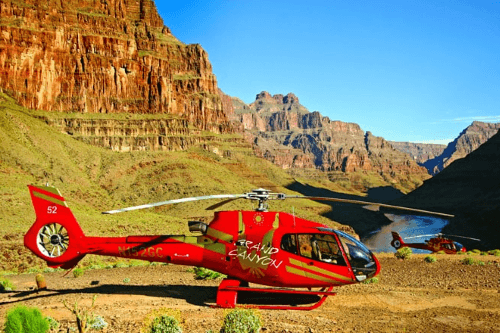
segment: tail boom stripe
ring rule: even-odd
[[[55,198],[51,196],[49,196],[37,191],[33,191],[33,194],[34,196],[53,203],[59,205],[66,207],[68,207],[65,201],[64,200],[62,201]]]

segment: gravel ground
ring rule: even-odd
[[[403,261],[397,259],[391,254],[379,254],[382,269],[378,283],[353,285],[337,288],[337,295],[329,298],[320,308],[310,311],[259,310],[263,324],[263,332],[398,332],[500,332],[500,258],[492,256],[476,256],[475,260],[484,262],[484,265],[466,265],[460,262],[465,256],[437,255],[437,263],[424,262],[425,255],[413,255],[411,259]],[[181,312],[183,332],[218,332],[226,311],[209,307],[215,302],[216,288],[220,281],[205,281],[195,280],[188,267],[169,265],[156,266],[87,270],[83,276],[76,278],[71,274],[64,276],[61,272],[45,274],[48,290],[37,291],[34,274],[12,275],[7,277],[16,287],[16,291],[0,293],[0,328],[4,325],[6,310],[18,304],[37,307],[46,315],[51,316],[62,323],[58,332],[67,332],[69,326],[76,327],[76,319],[63,303],[74,305],[76,301],[81,308],[90,307],[93,296],[97,295],[93,313],[102,316],[109,325],[103,332],[139,332],[148,313],[159,308],[171,308]]]

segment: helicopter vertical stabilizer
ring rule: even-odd
[[[406,245],[405,244],[401,236],[400,236],[398,232],[392,231],[393,240],[391,241],[391,245],[397,250],[402,247]]]
[[[35,222],[24,237],[24,244],[28,248],[35,254],[46,261],[49,266],[53,267],[72,268],[86,255],[80,251],[78,244],[82,243],[85,237],[83,232],[66,202],[59,192],[55,187],[45,186],[38,186],[28,185],[36,215]]]

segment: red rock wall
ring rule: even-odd
[[[152,0],[89,0],[85,1],[27,0],[22,1],[1,1],[0,6],[0,88],[15,97],[21,105],[33,109],[55,111],[70,111],[86,113],[165,113],[179,115],[187,119],[197,128],[218,132],[229,132],[230,128],[217,87],[217,82],[206,52],[198,45],[186,45],[176,39],[164,25]]]

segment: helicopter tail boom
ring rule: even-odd
[[[24,245],[36,255],[47,262],[48,266],[52,267],[73,268],[85,255],[85,251],[82,252],[85,236],[73,214],[58,190],[54,187],[46,186],[38,186],[28,185],[36,216],[36,220],[24,237]]]

